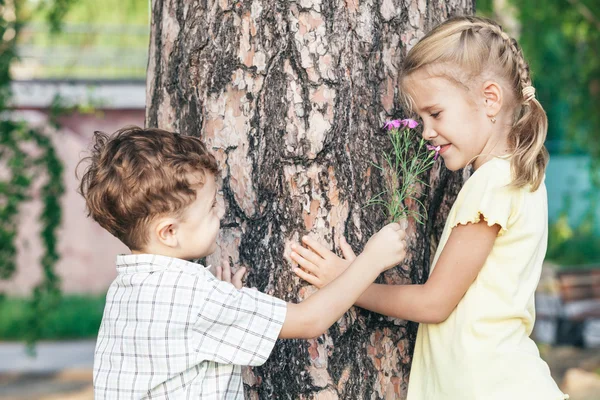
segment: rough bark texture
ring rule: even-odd
[[[207,262],[229,257],[235,264],[249,267],[248,285],[292,302],[299,302],[315,290],[293,276],[289,257],[290,245],[309,233],[338,251],[338,239],[344,234],[358,252],[369,237],[386,223],[380,209],[363,207],[368,198],[382,190],[381,174],[370,163],[381,163],[381,151],[389,145],[381,127],[386,119],[401,116],[396,83],[402,57],[430,27],[452,15],[473,12],[473,0],[427,1],[408,0],[348,1],[318,0],[283,1],[279,0],[227,1],[153,0],[148,86],[147,124],[202,137],[214,152],[222,168],[222,194],[228,209],[218,250]],[[417,325],[354,308],[319,339],[280,341],[266,365],[245,372],[246,394],[250,399],[404,399]],[[404,264],[379,278],[391,283],[424,282],[446,216],[463,180],[461,173],[451,173],[438,163],[429,175],[430,188],[423,188],[423,198],[429,217],[424,226],[409,223],[410,255]]]

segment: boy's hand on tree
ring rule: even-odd
[[[217,279],[230,283],[234,285],[236,289],[241,289],[243,286],[243,278],[246,272],[246,268],[242,267],[232,275],[232,271],[229,262],[225,261],[223,266],[217,266],[215,271],[215,275]]]
[[[302,268],[295,268],[294,273],[319,289],[325,286],[343,273],[354,260],[356,256],[351,247],[343,237],[341,238],[340,245],[344,258],[341,258],[315,240],[305,236],[302,240],[308,249],[296,244],[292,244],[292,249],[291,258]]]

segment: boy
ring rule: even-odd
[[[94,146],[80,188],[91,217],[130,248],[132,254],[117,256],[118,276],[109,289],[95,352],[94,373],[95,399],[149,399],[153,398],[190,399],[243,399],[241,365],[257,366],[264,363],[272,350],[277,338],[313,338],[322,334],[350,308],[360,295],[381,272],[401,262],[405,255],[405,234],[396,223],[388,225],[370,239],[363,252],[339,278],[300,304],[288,303],[252,289],[241,288],[242,269],[232,279],[228,265],[218,271],[219,281],[200,265],[187,261],[205,257],[214,251],[223,211],[216,201],[216,177],[219,171],[216,161],[199,139],[157,129],[127,127],[110,136],[96,131]]]

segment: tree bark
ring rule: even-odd
[[[345,235],[358,253],[369,237],[386,223],[381,208],[364,207],[367,200],[382,189],[382,176],[372,163],[381,163],[381,150],[389,149],[388,140],[381,128],[386,119],[403,116],[398,101],[397,78],[402,57],[432,26],[454,14],[473,13],[474,0],[389,0],[367,1],[299,0],[209,1],[153,0],[148,84],[147,125],[202,137],[213,151],[222,168],[222,195],[228,211],[222,225],[218,251],[207,259],[209,264],[224,257],[249,268],[248,285],[288,301],[299,302],[315,290],[295,277],[289,257],[290,245],[308,233],[338,252],[339,237]],[[266,365],[245,372],[246,394],[249,399],[397,399],[405,397],[417,325],[353,308],[319,339],[279,341]],[[448,212],[463,181],[462,173],[449,173],[439,162],[425,179],[431,186],[422,188],[422,199],[429,213],[425,224],[408,223],[410,253],[405,263],[378,278],[387,283],[424,282]]]

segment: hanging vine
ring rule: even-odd
[[[19,225],[19,210],[24,203],[31,198],[32,185],[38,177],[43,176],[44,182],[40,194],[43,205],[40,221],[42,226],[41,237],[44,248],[41,264],[43,272],[42,279],[34,289],[31,301],[31,307],[23,339],[31,346],[39,339],[49,311],[57,307],[60,300],[60,280],[55,271],[55,267],[59,257],[57,250],[57,231],[61,222],[61,212],[60,199],[65,189],[63,183],[63,166],[50,139],[44,132],[30,127],[24,122],[16,121],[10,114],[10,65],[17,57],[16,46],[19,32],[25,19],[21,11],[24,0],[0,0],[0,242],[0,279],[9,279],[15,274],[17,251],[16,241]],[[60,7],[64,6],[65,2],[61,0]]]

